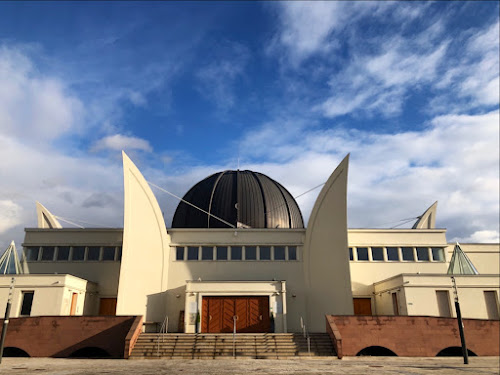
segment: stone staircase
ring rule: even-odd
[[[166,334],[142,333],[139,337],[129,359],[153,359],[157,358],[180,359],[206,359],[233,358],[233,334],[178,334],[174,333]],[[310,333],[310,343],[311,351],[309,355],[307,341],[301,334],[295,333],[241,333],[236,335],[235,342],[235,358],[281,359],[299,356],[336,356],[335,352],[329,336],[325,333]]]

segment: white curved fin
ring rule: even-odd
[[[420,216],[413,226],[412,229],[435,229],[435,221],[437,209],[437,204],[438,202],[436,201],[425,211],[423,215]]]
[[[61,224],[59,222],[51,212],[39,202],[37,200],[36,204],[37,216],[38,228],[47,228],[51,229],[62,228]]]

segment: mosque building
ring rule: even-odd
[[[124,228],[62,228],[56,217],[37,202],[38,228],[26,228],[21,265],[25,272],[16,275],[11,317],[57,315],[139,315],[144,317],[144,330],[154,332],[168,319],[168,332],[232,332],[236,321],[237,332],[299,332],[305,324],[310,332],[325,332],[325,315],[388,315],[454,317],[452,275],[455,279],[464,318],[499,319],[500,244],[451,244],[447,242],[446,229],[435,227],[437,203],[433,204],[410,229],[347,229],[347,197],[348,155],[334,170],[318,196],[306,227],[297,202],[284,186],[264,174],[247,170],[225,171],[214,174],[197,183],[185,194],[174,215],[171,228],[166,227],[161,209],[148,183],[128,156],[123,152],[124,192]],[[6,301],[9,290],[10,276],[0,276],[0,301]]]

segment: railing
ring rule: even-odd
[[[157,356],[159,356],[160,342],[160,337],[163,343],[164,341],[164,334],[168,333],[168,325],[169,319],[168,315],[165,317],[159,332],[157,340]]]
[[[233,317],[233,358],[236,358],[236,322],[238,318],[235,314]]]
[[[303,337],[306,338],[307,342],[308,350],[309,357],[311,354],[311,349],[310,336],[306,328],[306,326],[302,317],[301,315],[300,319],[300,323],[303,334]]]

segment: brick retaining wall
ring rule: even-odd
[[[9,321],[5,344],[5,347],[13,347],[21,349],[33,357],[67,357],[76,351],[88,347],[96,347],[104,350],[114,358],[125,358],[125,342],[130,330],[135,328],[142,317],[130,316],[44,316],[40,317],[13,318]],[[3,323],[3,319],[0,319],[0,327]],[[127,352],[132,349],[127,348]]]
[[[372,346],[379,346],[389,349],[399,356],[413,356],[432,357],[437,355],[442,350],[449,347],[461,347],[461,342],[456,319],[452,318],[425,317],[419,316],[334,316],[326,315],[327,331],[337,349],[339,359],[343,356],[356,356],[362,349]],[[464,329],[468,349],[479,356],[500,356],[500,321],[472,319],[463,319]]]

